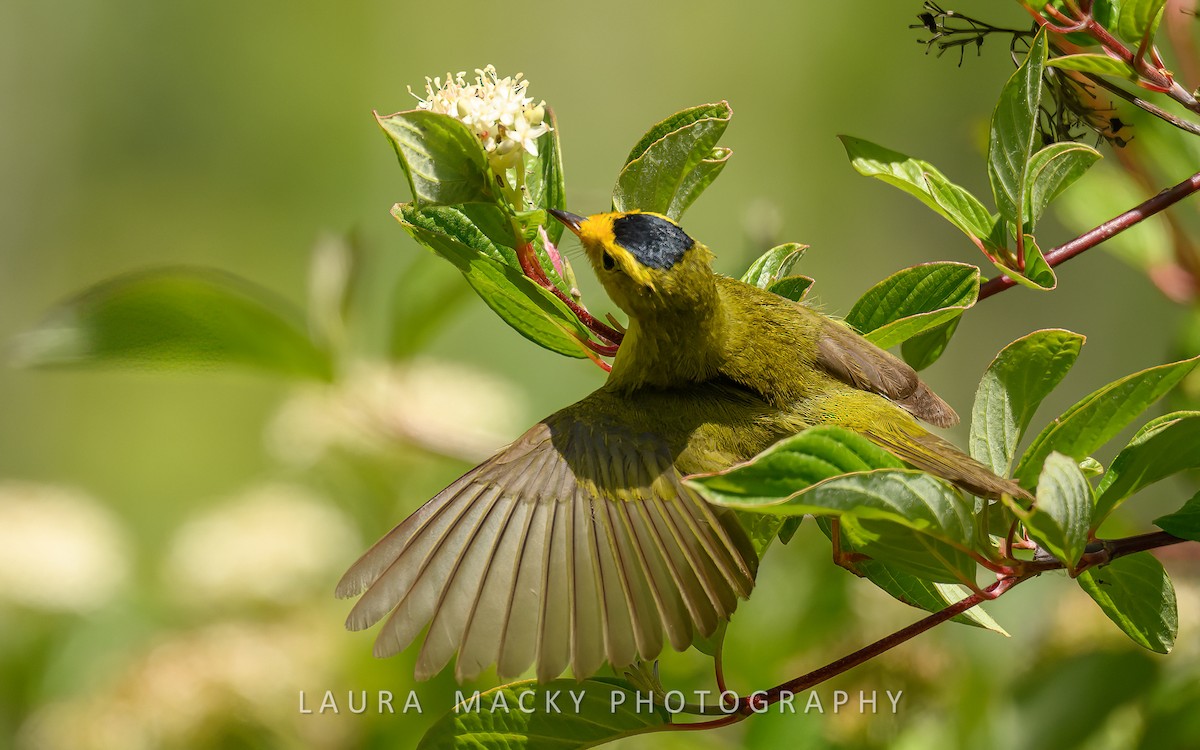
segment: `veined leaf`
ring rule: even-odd
[[[974,304],[978,297],[980,274],[978,268],[967,264],[940,262],[915,266],[896,273],[874,286],[858,300],[846,318],[846,322],[861,332],[877,346],[888,348],[914,336],[948,323]]]
[[[814,283],[814,279],[810,277],[801,275],[790,275],[782,278],[770,284],[766,290],[796,302],[803,300]]]
[[[792,268],[803,256],[809,246],[797,243],[785,243],[772,248],[755,260],[741,277],[741,281],[764,289],[788,275]]]
[[[377,121],[394,148],[410,185],[416,204],[450,205],[493,200],[488,176],[490,172],[482,145],[466,125],[451,116],[423,110],[412,110],[385,116],[375,114]]]
[[[617,211],[641,210],[662,213],[678,221],[682,212],[716,176],[729,156],[728,151],[714,152],[716,145],[733,115],[727,101],[690,108],[675,114],[652,127],[631,151],[618,178],[613,197],[613,208]],[[691,174],[699,169],[700,175]]]
[[[854,169],[863,175],[874,177],[901,189],[917,198],[975,240],[986,236],[992,224],[990,212],[969,192],[948,180],[932,164],[883,147],[869,141],[840,134],[841,140]]]
[[[1026,267],[1023,273],[995,262],[995,267],[1018,284],[1039,291],[1051,291],[1057,287],[1057,278],[1053,269],[1048,263],[1032,235],[1026,234],[1024,238],[1024,248],[1026,260]]]
[[[530,340],[552,351],[572,357],[586,357],[581,338],[588,336],[587,330],[560,300],[526,277],[523,273],[444,233],[411,223],[404,216],[404,206],[396,205],[392,213],[416,240],[455,265],[475,291],[493,311],[518,332]]]
[[[328,353],[316,347],[305,331],[301,315],[268,290],[239,277],[209,269],[191,268],[163,268],[123,275],[100,283],[54,308],[43,322],[15,340],[14,363],[34,367],[112,366],[158,370],[200,369],[229,365],[247,366],[283,374],[320,379],[330,379],[332,367]]]
[[[532,679],[465,696],[465,700],[435,722],[427,731],[418,745],[419,750],[456,750],[466,748],[503,750],[553,748],[586,748],[663,727],[670,723],[670,717],[660,705],[650,709],[637,705],[638,691],[633,684],[621,680],[596,678],[582,681],[562,679],[540,684]]]
[[[962,319],[959,315],[948,322],[926,331],[904,341],[901,346],[901,357],[915,370],[919,371],[931,366],[943,353]]]
[[[1054,450],[1080,461],[1106,442],[1188,374],[1200,360],[1198,357],[1147,369],[1128,376],[1102,387],[1072,406],[1038,435],[1022,457],[1015,474],[1019,482],[1025,486],[1032,486],[1032,481],[1040,472],[1045,458]]]
[[[1153,38],[1159,25],[1166,0],[1122,0],[1116,26],[1116,31],[1119,36],[1131,43],[1137,44],[1147,35]]]
[[[1101,156],[1099,152],[1089,146],[1073,142],[1063,142],[1048,145],[1033,155],[1029,162],[1024,192],[1025,206],[1023,213],[1028,226],[1031,230],[1042,214],[1046,206],[1087,171]]]
[[[559,130],[555,112],[546,106],[544,120],[552,129],[538,139],[538,155],[527,167],[528,172],[526,182],[533,205],[543,210],[552,209],[564,210],[566,206],[566,199]],[[547,221],[544,226],[551,242],[557,244],[560,240],[565,227],[559,221]]]
[[[1153,420],[1142,428],[1113,461],[1097,489],[1094,527],[1098,526],[1124,499],[1166,477],[1181,471],[1200,467],[1200,412],[1175,412]]]
[[[1177,603],[1174,588],[1160,562],[1148,552],[1142,552],[1115,560],[1102,568],[1085,570],[1076,579],[1083,590],[1091,596],[1110,619],[1137,644],[1157,653],[1167,653],[1172,649],[1178,629]]]
[[[989,366],[977,390],[972,413],[970,454],[1000,476],[1008,476],[1016,448],[1042,400],[1058,385],[1074,363],[1085,340],[1082,335],[1058,328],[1034,332],[1011,343],[1002,350]]]
[[[733,153],[731,149],[723,147],[715,147],[708,156],[702,159],[683,179],[665,213],[678,220],[706,188],[713,183],[726,166]]]
[[[1046,459],[1038,481],[1036,507],[1023,521],[1032,538],[1061,561],[1073,572],[1087,544],[1093,506],[1090,486],[1074,459],[1053,451]]]
[[[689,477],[687,481],[711,501],[736,507],[742,503],[757,505],[781,502],[796,493],[820,481],[851,472],[860,472],[883,468],[900,468],[904,465],[888,452],[858,433],[835,426],[817,426],[779,441],[749,461],[719,472]]]
[[[1056,68],[1116,77],[1131,81],[1137,81],[1137,74],[1128,63],[1104,54],[1090,53],[1083,53],[1051,58],[1047,61],[1047,65]]]
[[[1043,28],[1036,35],[1025,59],[1003,88],[992,118],[988,159],[988,174],[996,204],[1001,215],[1015,227],[1018,232],[1025,231],[1025,223],[1028,219],[1022,210],[1026,203],[1024,195],[1029,165],[1037,138],[1037,127],[1042,91],[1042,77],[1046,59],[1046,33]]]

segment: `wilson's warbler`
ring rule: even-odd
[[[665,216],[640,212],[599,214],[588,218],[552,211],[580,240],[607,293],[629,317],[629,326],[605,384],[591,395],[539,422],[519,439],[453,483],[380,540],[347,572],[336,590],[339,596],[363,595],[347,619],[349,629],[364,629],[391,613],[376,641],[375,655],[388,656],[405,649],[426,625],[430,627],[416,664],[416,677],[424,680],[440,671],[457,650],[457,679],[471,679],[494,662],[501,678],[515,677],[535,663],[538,680],[551,680],[570,666],[577,680],[588,677],[607,661],[618,669],[658,655],[665,641],[683,651],[697,634],[709,637],[752,589],[758,559],[734,514],[707,504],[681,482],[684,475],[719,470],[757,454],[780,438],[816,424],[834,424],[857,430],[907,462],[983,497],[1028,494],[920,426],[914,416],[941,427],[958,423],[957,415],[921,381],[910,367],[842,325],[804,306],[711,270],[712,253]]]

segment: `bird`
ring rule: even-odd
[[[549,213],[577,236],[603,288],[630,321],[605,383],[590,395],[536,423],[526,433],[442,490],[365,552],[337,584],[338,597],[361,596],[346,619],[349,630],[365,630],[385,618],[373,651],[380,658],[402,652],[429,626],[414,668],[418,681],[442,672],[456,653],[454,675],[460,682],[475,678],[494,664],[499,678],[515,678],[532,668],[541,683],[570,670],[577,681],[593,675],[607,662],[616,671],[657,657],[666,644],[679,651],[715,633],[753,589],[759,559],[736,513],[709,504],[683,481],[688,475],[718,471],[748,460],[780,439],[816,425],[836,425],[859,432],[914,467],[936,475],[981,498],[1030,497],[1014,480],[1002,478],[920,424],[953,427],[959,417],[906,363],[809,306],[712,271],[713,253],[665,215],[640,211],[601,213],[586,217],[552,208]]]

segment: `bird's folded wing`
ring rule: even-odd
[[[501,678],[515,677],[535,663],[539,680],[553,679],[569,665],[578,680],[593,674],[606,660],[618,668],[659,654],[665,633],[672,647],[683,650],[697,633],[708,637],[752,589],[757,560],[733,514],[711,507],[683,485],[667,450],[651,436],[624,435],[580,422],[552,417],[439,493],[370,549],[344,576],[336,592],[344,598],[364,592],[346,622],[353,631],[367,628],[391,613],[376,640],[375,655],[390,656],[406,648],[426,624],[430,626],[415,669],[419,680],[437,674],[458,650],[457,679],[470,679],[494,662]]]
[[[833,376],[857,388],[884,396],[903,408],[914,416],[938,427],[950,427],[959,423],[959,418],[952,408],[929,389],[910,366],[844,326],[830,320],[825,320],[817,342],[818,362]]]

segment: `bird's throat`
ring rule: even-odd
[[[726,315],[714,299],[712,304],[695,305],[686,310],[660,311],[651,318],[633,317],[616,357],[606,385],[611,388],[631,390],[645,386],[665,388],[689,385],[713,379],[720,369]]]

